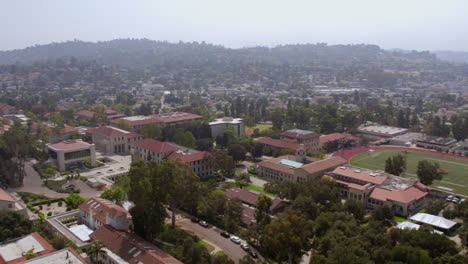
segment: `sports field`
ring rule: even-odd
[[[413,151],[409,150],[409,151],[398,149],[388,149],[386,150],[377,150],[365,152],[352,157],[350,161],[351,165],[376,170],[385,170],[385,162],[388,157],[398,154],[406,155],[407,163],[407,170],[404,176],[411,177],[417,177],[416,174],[418,161],[426,159],[430,161],[439,163],[440,167],[448,172],[441,181],[435,181],[430,187],[453,192],[468,195],[468,160],[464,159],[439,155],[426,152]]]

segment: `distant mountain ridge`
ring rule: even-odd
[[[462,51],[435,51],[434,53],[436,54],[439,59],[451,62],[458,63],[468,63],[468,52]]]
[[[192,65],[199,65],[207,62],[212,64],[247,63],[263,63],[279,65],[311,65],[329,68],[340,67],[353,67],[357,65],[361,68],[366,69],[398,68],[402,70],[408,70],[409,66],[404,64],[437,65],[444,62],[437,59],[435,55],[426,51],[420,52],[407,52],[383,50],[379,46],[363,44],[351,45],[328,45],[323,43],[311,44],[283,45],[271,48],[263,47],[232,49],[217,45],[193,42],[185,42],[173,43],[143,39],[117,39],[109,41],[97,42],[72,41],[33,46],[28,48],[8,51],[0,51],[0,64],[14,64],[18,62],[27,64],[39,61],[53,60],[61,58],[74,57],[79,59],[90,60],[105,64],[128,66],[167,65],[178,63]]]

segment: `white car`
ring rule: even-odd
[[[230,240],[234,243],[236,244],[240,244],[241,242],[240,238],[236,236],[231,236]]]

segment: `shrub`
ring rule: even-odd
[[[62,206],[63,202],[64,201],[59,201],[58,204],[58,206]]]
[[[48,212],[47,215],[47,216],[51,216],[52,214],[52,212]]]

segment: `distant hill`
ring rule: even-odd
[[[412,52],[386,51],[375,45],[360,44],[356,45],[329,45],[322,43],[315,44],[283,45],[272,48],[262,47],[235,49],[226,48],[222,46],[195,42],[191,43],[185,42],[173,43],[143,39],[117,39],[98,43],[79,41],[72,41],[35,46],[17,50],[5,51],[0,51],[0,64],[29,63],[64,58],[75,57],[79,59],[90,60],[105,64],[116,64],[126,66],[164,65],[179,63],[193,66],[208,63],[212,64],[247,63],[263,63],[279,65],[307,65],[318,66],[327,68],[356,67],[363,69],[399,68],[404,71],[413,64],[438,64],[439,62],[435,55],[428,52]]]
[[[458,63],[467,63],[468,65],[468,52],[460,51],[435,51],[434,53],[436,54],[439,59],[451,62]]]

